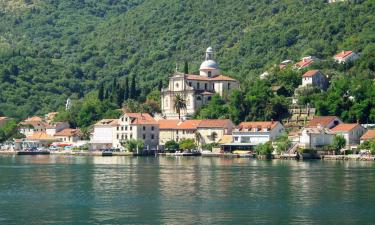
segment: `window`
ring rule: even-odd
[[[117,127],[117,131],[119,131],[119,127]]]
[[[127,134],[126,136],[125,134],[125,140],[129,139],[128,138]]]
[[[122,123],[124,121],[124,117],[122,117],[121,119]]]
[[[125,126],[125,131],[127,131],[128,126]]]
[[[128,120],[128,118],[125,118],[126,123]]]
[[[119,134],[117,134],[117,139],[119,139]]]
[[[151,138],[152,139],[154,139],[154,135],[152,133]]]
[[[143,135],[143,139],[146,139],[146,135],[144,133]]]
[[[147,130],[146,129],[145,125],[144,127],[143,125],[143,131]]]
[[[124,139],[124,135],[122,133],[121,137],[122,141]]]
[[[201,97],[199,96],[197,96],[197,100],[200,101],[201,99]]]
[[[133,137],[132,133],[131,135],[130,133],[130,139],[134,138]]]
[[[121,130],[122,131],[123,131],[124,127],[122,125]]]
[[[189,82],[189,86],[192,86],[192,82]]]
[[[152,125],[151,130],[154,131],[154,126],[153,127]]]
[[[128,127],[131,129],[129,130],[132,130],[132,126]]]
[[[209,102],[211,100],[211,96],[210,96],[207,98]]]
[[[211,77],[212,72],[210,71],[208,71],[208,77]]]
[[[205,83],[205,90],[207,90],[207,83]]]
[[[230,83],[228,83],[228,91],[230,88]]]
[[[179,86],[179,84],[177,83],[175,85],[177,89]]]
[[[197,85],[197,89],[200,89],[200,83],[198,81]]]

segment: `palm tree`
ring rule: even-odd
[[[200,132],[196,130],[194,133],[195,135],[195,139],[198,147],[200,145],[200,141],[202,137],[201,133]]]
[[[216,139],[218,135],[216,132],[212,132],[211,135],[211,139],[214,141],[212,142],[216,142]]]
[[[186,109],[186,101],[182,96],[181,94],[176,94],[175,97],[174,105],[174,109],[175,109],[179,116],[179,120],[180,119],[181,111],[182,109]]]

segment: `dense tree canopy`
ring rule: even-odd
[[[30,0],[26,1],[0,1],[0,115],[22,118],[34,114],[41,114],[62,109],[67,98],[78,100],[94,90],[99,90],[95,95],[100,101],[99,105],[110,104],[110,110],[120,106],[129,99],[143,103],[152,90],[160,91],[160,86],[166,84],[177,63],[182,72],[185,61],[190,63],[185,69],[192,73],[197,72],[205,47],[212,46],[216,52],[215,56],[225,74],[241,80],[242,89],[227,97],[229,102],[218,110],[236,121],[247,120],[279,119],[286,117],[287,96],[275,96],[270,89],[274,85],[282,85],[287,91],[287,95],[291,95],[299,80],[302,71],[296,73],[290,70],[282,72],[276,70],[268,81],[257,81],[259,74],[285,59],[297,60],[306,55],[313,55],[323,60],[316,65],[331,77],[331,86],[327,93],[317,93],[301,97],[301,102],[316,106],[320,115],[336,114],[346,121],[358,120],[375,123],[374,95],[375,41],[375,3],[370,0],[347,1],[343,3],[327,4],[325,0],[303,1],[204,0],[200,1],[191,0],[179,1],[170,0],[148,1],[141,0],[91,1],[63,0]],[[335,53],[345,49],[362,53],[360,59],[352,64],[339,66],[329,61]],[[90,120],[100,118],[105,112],[93,105],[82,104],[82,110],[88,112]],[[200,117],[213,117],[218,112],[209,111],[217,106],[212,105],[207,110],[202,108]],[[88,121],[77,112],[76,125],[87,126]],[[157,108],[152,101],[148,109]],[[348,101],[347,95],[355,97]]]

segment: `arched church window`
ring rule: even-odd
[[[211,77],[212,73],[211,71],[208,71],[208,77]]]

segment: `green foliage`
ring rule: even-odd
[[[5,141],[9,141],[15,139],[23,138],[26,137],[18,132],[18,128],[16,120],[12,119],[8,121],[4,124],[4,125],[0,127],[0,143]]]
[[[256,153],[259,155],[269,155],[267,156],[271,155],[274,150],[274,149],[271,142],[265,142],[267,143],[257,145],[255,148]]]
[[[275,71],[270,81],[256,82],[258,75],[284,59],[298,60],[303,56],[311,54],[325,60],[315,66],[328,71],[336,71],[326,75],[337,75],[331,83],[340,83],[339,87],[330,88],[327,93],[316,93],[304,97],[303,101],[316,107],[320,115],[336,114],[346,121],[375,122],[373,80],[375,68],[375,50],[373,24],[375,7],[372,1],[351,1],[335,4],[327,4],[323,1],[252,1],[244,0],[234,1],[226,0],[213,2],[208,0],[196,1],[192,0],[178,1],[169,0],[151,1],[137,0],[83,1],[70,0],[50,1],[27,1],[28,7],[8,8],[0,13],[0,113],[10,117],[23,118],[35,114],[43,114],[61,108],[68,97],[78,100],[103,83],[104,99],[118,107],[129,98],[143,103],[150,91],[165,84],[176,63],[189,62],[189,71],[198,72],[205,47],[212,45],[223,73],[239,79],[244,90],[233,93],[223,110],[228,106],[230,112],[224,115],[236,121],[249,120],[279,119],[286,117],[285,107],[288,103],[285,97],[275,98],[269,88],[271,84],[284,86],[290,95],[298,83],[297,74],[290,71]],[[343,49],[362,53],[360,59],[352,64],[338,66],[325,61]],[[348,90],[357,99],[353,102],[346,101],[341,92]],[[117,79],[116,91],[110,90],[113,77]],[[207,114],[203,108],[201,117],[217,115],[216,111]],[[340,86],[348,81],[347,88]],[[87,124],[86,120],[82,117],[82,123]]]
[[[144,144],[143,140],[140,140],[130,139],[126,141],[122,143],[121,143],[123,147],[125,147],[126,150],[130,152],[136,152],[137,150],[142,151],[144,148]]]
[[[186,109],[186,101],[182,95],[180,94],[176,94],[174,100],[174,108],[178,114],[179,116],[179,120],[180,118],[181,110]]]
[[[375,139],[370,139],[372,140],[364,141],[359,147],[359,149],[364,150],[369,150],[373,156],[374,154],[375,156]]]
[[[196,149],[197,146],[194,140],[192,139],[182,139],[179,143],[179,148],[182,150],[192,150]]]
[[[208,144],[204,144],[202,145],[202,149],[205,150],[212,151],[213,147],[214,148],[220,147],[220,144],[218,143],[210,143]]]
[[[345,147],[346,143],[346,142],[345,138],[341,135],[335,135],[335,136],[332,141],[332,149],[336,150],[337,151],[338,151]]]
[[[173,140],[170,140],[166,142],[164,148],[165,146],[165,150],[170,151],[175,151],[179,149],[179,143],[177,143],[177,142]]]
[[[282,152],[283,152],[287,151],[290,147],[292,143],[291,142],[288,138],[288,137],[287,133],[283,133],[282,135],[277,138],[275,142],[276,148],[277,153],[280,154]]]

